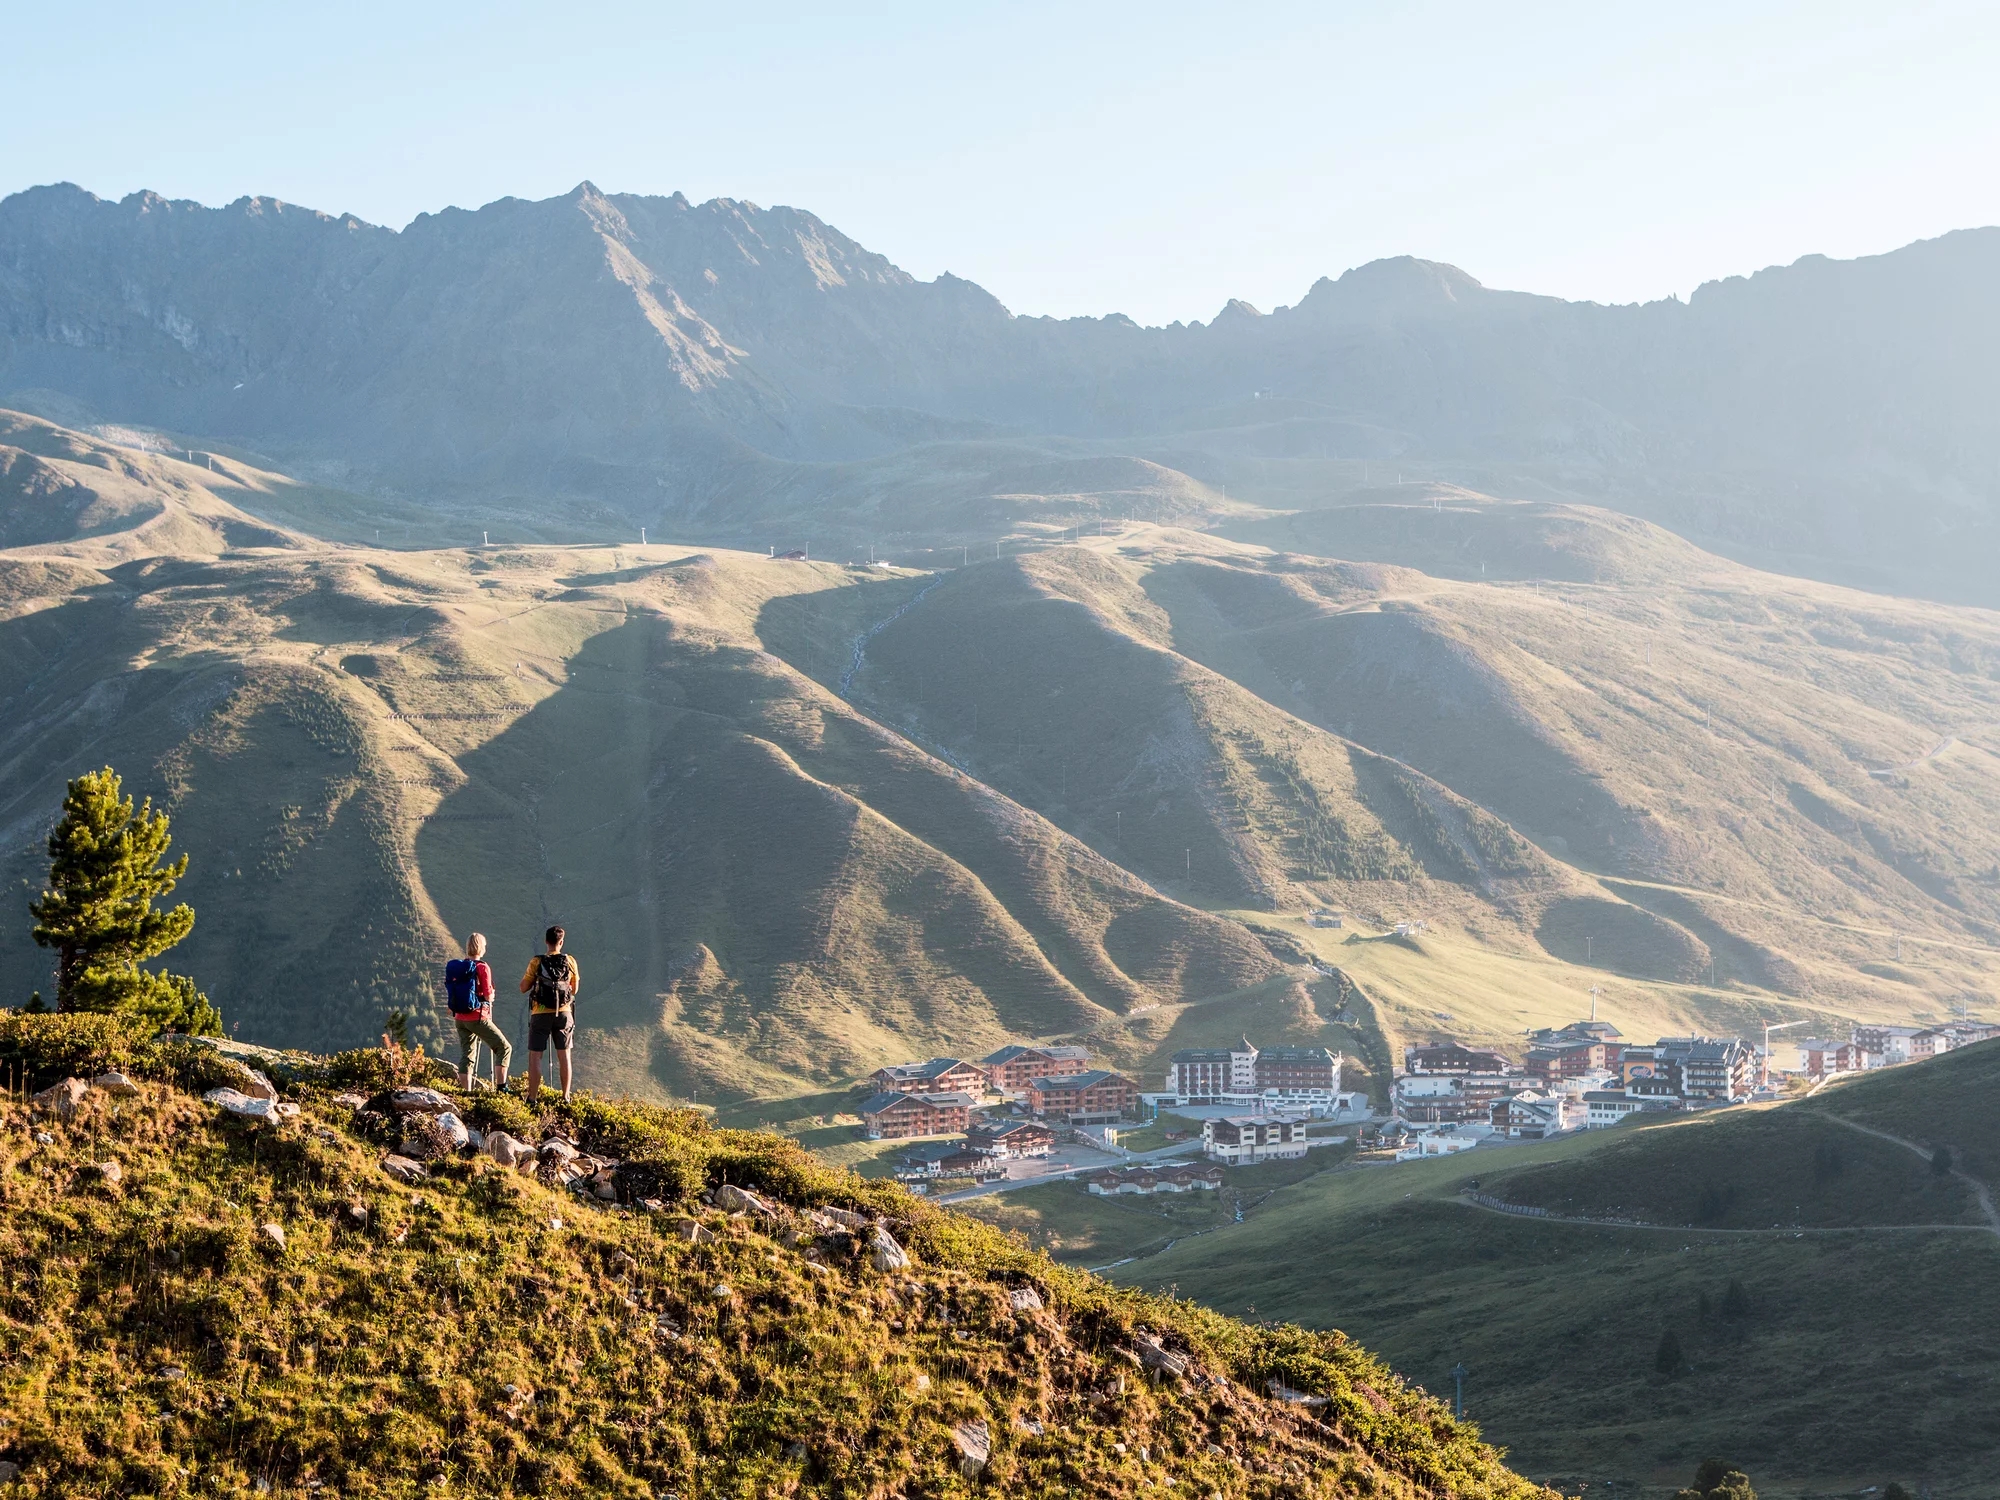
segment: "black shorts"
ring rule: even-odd
[[[570,1050],[574,1035],[575,1025],[573,1010],[549,1013],[532,1013],[529,1020],[528,1051],[538,1055],[552,1044],[557,1052],[565,1052]]]

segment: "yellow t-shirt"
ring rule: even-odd
[[[532,958],[524,973],[522,985],[531,992],[544,957],[559,959],[568,965],[572,1001],[580,990],[580,967],[572,955],[562,953],[554,955],[537,955]],[[533,1006],[534,1013],[555,1013],[555,1008],[542,1006],[538,1003]]]

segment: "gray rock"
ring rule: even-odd
[[[394,1180],[407,1184],[419,1183],[426,1179],[427,1173],[422,1164],[405,1157],[393,1154],[384,1158],[381,1164],[382,1170]]]
[[[389,1097],[389,1105],[392,1111],[398,1114],[443,1114],[453,1110],[452,1102],[436,1090],[425,1087],[412,1087],[394,1091]]]
[[[21,1471],[19,1464],[10,1461],[0,1460],[0,1484],[10,1484],[19,1478]]]
[[[434,1116],[437,1125],[451,1141],[454,1149],[462,1149],[469,1144],[469,1130],[455,1112],[447,1111]]]
[[[138,1086],[127,1076],[120,1072],[112,1071],[100,1075],[91,1080],[91,1086],[108,1094],[120,1097],[134,1097],[140,1093]]]
[[[115,1160],[108,1160],[97,1164],[92,1169],[99,1180],[108,1186],[119,1186],[122,1182],[123,1173],[121,1164]]]
[[[240,1091],[252,1098],[273,1101],[278,1098],[278,1092],[275,1086],[264,1073],[247,1067],[243,1070],[247,1076],[247,1082],[242,1086]]]
[[[716,1238],[713,1232],[692,1218],[679,1218],[670,1222],[669,1228],[671,1233],[694,1244],[704,1244],[713,1243]]]
[[[36,1113],[54,1116],[59,1119],[66,1120],[73,1118],[91,1086],[79,1078],[70,1077],[34,1095],[30,1103]]]
[[[991,1432],[989,1424],[982,1418],[956,1424],[951,1430],[952,1440],[960,1456],[961,1471],[968,1477],[974,1477],[984,1469],[991,1457]]]
[[[755,1194],[731,1184],[723,1184],[716,1188],[713,1195],[715,1204],[726,1212],[743,1212],[774,1219],[777,1211]]]
[[[336,1105],[357,1113],[366,1107],[367,1099],[360,1094],[349,1092],[343,1092],[333,1096],[332,1102]]]
[[[275,1119],[274,1101],[250,1097],[233,1088],[218,1088],[210,1090],[203,1096],[206,1101],[239,1116],[256,1119]]]
[[[576,1161],[581,1154],[573,1144],[560,1137],[552,1137],[543,1142],[537,1151],[542,1160],[568,1163]]]
[[[357,1231],[365,1229],[370,1221],[370,1212],[365,1202],[357,1198],[349,1200],[340,1211],[340,1221],[345,1228]]]
[[[279,1250],[283,1250],[286,1246],[286,1233],[282,1226],[274,1222],[268,1222],[259,1226],[260,1233],[266,1241]]]
[[[1011,1310],[1017,1313],[1043,1310],[1044,1303],[1037,1289],[1033,1287],[1013,1288],[1009,1293],[1009,1302]]]
[[[886,1230],[877,1226],[869,1241],[869,1252],[872,1263],[878,1271],[889,1272],[906,1269],[910,1264],[910,1256]]]
[[[485,1134],[478,1149],[502,1166],[511,1167],[524,1157],[531,1159],[535,1156],[533,1149],[504,1131],[496,1130]]]

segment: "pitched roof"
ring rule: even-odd
[[[1284,1061],[1309,1061],[1330,1063],[1334,1060],[1331,1051],[1323,1047],[1302,1047],[1281,1046],[1264,1048],[1260,1054],[1260,1058]]]
[[[989,1067],[1000,1066],[1028,1054],[1044,1050],[1021,1045],[1007,1045],[981,1059],[982,1064]]]
[[[900,1104],[920,1104],[935,1108],[959,1106],[970,1108],[978,1103],[970,1095],[954,1092],[928,1093],[907,1093],[895,1091],[883,1091],[869,1097],[858,1106],[858,1112],[864,1115],[881,1113]]]
[[[1109,1081],[1114,1081],[1131,1086],[1131,1081],[1116,1073],[1105,1070],[1093,1070],[1082,1073],[1041,1078],[1032,1081],[1031,1088],[1043,1092],[1076,1090],[1085,1089]]]

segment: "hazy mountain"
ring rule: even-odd
[[[1232,302],[1210,323],[1145,329],[1124,318],[1017,318],[980,287],[950,276],[922,283],[802,210],[601,193],[587,183],[562,198],[424,215],[399,233],[254,197],[217,210],[140,193],[115,204],[63,185],[0,201],[0,388],[19,406],[67,418],[68,408],[261,450],[361,487],[488,502],[589,503],[687,536],[924,542],[1117,515],[1200,519],[1246,500],[1284,511],[1324,507],[1396,469],[1524,498],[1585,498],[1648,516],[1737,556],[1786,569],[1938,596],[1990,599],[2000,473],[2000,230],[1967,231],[1852,263],[1817,258],[1703,287],[1688,301],[1613,308],[1488,289],[1456,268],[1402,257],[1354,269],[1269,315]],[[1146,465],[1107,484],[1092,464],[1119,457]]]

